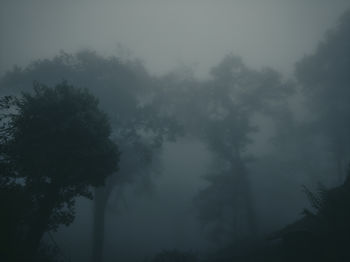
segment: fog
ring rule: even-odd
[[[210,243],[204,239],[194,213],[192,200],[198,190],[204,187],[205,183],[200,177],[205,171],[209,158],[209,154],[200,143],[191,141],[179,141],[178,143],[167,145],[162,155],[163,174],[156,180],[151,193],[138,192],[131,188],[124,189],[123,200],[120,200],[120,195],[111,196],[106,223],[108,230],[106,234],[106,245],[105,261],[137,261],[143,258],[150,258],[161,250],[191,250],[198,251],[204,247],[211,250]],[[72,226],[63,229],[58,234],[59,243],[73,261],[89,261],[91,254],[86,251],[91,249],[92,225],[92,219],[86,219],[92,215],[92,208],[91,201],[82,200],[79,205],[76,220]]]
[[[0,220],[0,261],[89,261],[93,262],[134,261],[162,262],[263,261],[348,261],[350,192],[349,85],[350,51],[350,2],[346,0],[217,0],[156,0],[142,1],[132,0],[20,1],[0,0],[0,200],[4,215]]]
[[[243,56],[247,64],[255,67],[270,66],[286,74],[291,74],[295,62],[305,54],[312,51],[327,29],[334,25],[338,17],[350,4],[345,0],[313,0],[309,1],[269,0],[259,1],[227,0],[213,1],[207,0],[173,1],[169,0],[131,1],[112,0],[94,1],[42,1],[38,0],[24,1],[12,1],[2,0],[0,31],[2,38],[0,49],[0,71],[6,70],[15,64],[24,65],[35,59],[53,57],[60,49],[70,53],[86,48],[95,50],[104,55],[119,54],[135,57],[143,60],[146,66],[154,73],[163,73],[184,65],[191,67],[201,76],[206,76],[209,67],[217,63],[229,52]]]

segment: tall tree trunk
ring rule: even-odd
[[[251,185],[248,174],[245,164],[241,158],[239,154],[238,154],[236,159],[233,164],[234,166],[234,172],[236,172],[239,180],[238,185],[240,187],[239,191],[242,203],[241,203],[243,210],[242,210],[244,222],[247,228],[247,233],[254,237],[258,232],[258,227],[257,223],[256,210],[254,204],[252,192]]]
[[[345,141],[345,140],[340,134],[336,139],[333,144],[334,150],[334,152],[333,152],[335,160],[337,172],[337,183],[340,185],[344,182],[345,178],[345,170],[344,163],[345,153],[346,151],[344,147],[345,146],[343,141]]]
[[[242,187],[243,189],[243,198],[246,209],[246,215],[247,223],[250,233],[253,237],[257,235],[258,231],[257,219],[256,214],[256,210],[254,204],[251,186],[251,184],[248,177],[248,173],[246,172],[245,171],[245,176]]]
[[[105,225],[105,212],[107,201],[106,195],[105,188],[97,188],[95,190],[94,211],[93,215],[94,219],[93,226],[93,246],[92,261],[95,262],[102,262],[103,256],[104,235]]]
[[[105,229],[105,220],[106,206],[111,192],[113,188],[112,183],[108,183],[105,187],[96,188],[95,191],[94,207],[93,216],[94,221],[93,224],[93,243],[92,258],[92,262],[102,262],[103,260],[104,237]]]
[[[344,171],[343,158],[341,153],[337,152],[336,155],[336,159],[337,171],[338,179],[337,179],[340,186],[344,181]]]

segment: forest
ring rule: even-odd
[[[243,55],[228,51],[217,63],[211,63],[206,77],[198,76],[192,67],[184,65],[164,73],[154,74],[140,58],[122,54],[106,55],[98,50],[81,48],[73,52],[61,50],[53,55],[31,60],[27,65],[14,65],[0,74],[0,261],[73,262],[77,261],[108,262],[118,261],[169,262],[350,261],[350,10],[343,12],[317,42],[313,49],[294,62],[291,76],[267,65],[258,68],[248,63]]]

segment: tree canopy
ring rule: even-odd
[[[89,187],[103,185],[106,178],[118,169],[119,153],[118,148],[110,138],[111,130],[107,116],[98,107],[98,100],[86,90],[75,88],[67,83],[63,82],[52,88],[36,83],[33,93],[23,93],[21,97],[12,99],[3,99],[3,109],[9,110],[3,114],[1,134],[1,165],[6,172],[1,173],[1,186],[5,188],[19,188],[29,197],[31,204],[26,217],[22,218],[28,229],[22,234],[30,253],[36,250],[44,231],[55,229],[62,224],[68,225],[74,220],[74,201],[76,196],[92,197]]]
[[[346,167],[346,161],[350,154],[349,150],[350,140],[348,135],[350,131],[349,118],[350,106],[349,102],[350,96],[349,88],[350,78],[349,70],[350,66],[350,52],[348,47],[350,43],[350,11],[347,11],[339,20],[337,27],[329,31],[314,53],[306,56],[296,64],[296,75],[299,82],[302,86],[303,92],[307,99],[307,105],[311,112],[315,132],[324,136],[327,142],[327,150],[333,154],[338,171],[337,172],[338,183],[344,182]]]

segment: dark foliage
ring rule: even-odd
[[[2,235],[5,245],[10,245],[4,250],[10,257],[15,245],[17,250],[22,250],[23,254],[17,251],[16,256],[27,256],[28,261],[35,254],[44,232],[57,229],[61,225],[68,225],[73,221],[75,214],[74,209],[75,197],[80,196],[91,198],[90,187],[103,185],[106,177],[116,171],[118,166],[119,154],[116,146],[109,138],[111,131],[106,114],[99,110],[97,99],[84,90],[75,88],[64,82],[52,88],[36,83],[32,94],[24,93],[19,99],[4,99],[6,105],[1,108],[10,112],[5,112],[2,119],[1,138],[1,154],[0,158],[1,170],[0,184],[2,197],[1,201],[5,209],[2,226],[6,233]]]
[[[350,127],[349,123],[350,111],[350,94],[349,90],[350,76],[349,72],[350,64],[350,51],[348,47],[350,44],[350,11],[347,11],[339,20],[336,28],[330,30],[323,41],[319,44],[317,49],[313,54],[306,56],[296,64],[296,75],[299,82],[302,86],[302,91],[306,98],[306,104],[312,114],[312,121],[314,136],[318,134],[322,135],[327,143],[327,150],[333,154],[335,163],[337,167],[337,172],[335,177],[338,184],[341,184],[344,180],[346,172],[346,162],[350,155],[350,141],[349,137]]]
[[[168,114],[159,109],[159,93],[160,88],[156,80],[149,75],[139,61],[124,61],[116,57],[105,58],[91,51],[81,51],[75,54],[68,54],[63,52],[51,59],[38,60],[33,62],[25,68],[15,68],[7,73],[0,81],[1,92],[13,94],[19,91],[33,92],[27,84],[36,79],[48,83],[55,83],[63,78],[68,80],[76,86],[84,86],[101,101],[100,105],[108,113],[112,130],[112,140],[118,144],[119,150],[123,153],[120,158],[118,175],[110,176],[106,182],[106,186],[99,188],[95,191],[94,232],[95,232],[93,253],[96,261],[101,261],[104,233],[104,216],[110,194],[117,186],[120,193],[126,184],[135,184],[140,187],[142,191],[152,191],[152,177],[160,171],[153,167],[153,160],[165,140],[173,140],[183,133],[181,126]]]
[[[305,187],[304,190],[309,200],[313,210],[305,209],[303,213],[303,218],[277,232],[270,237],[272,239],[283,239],[281,247],[284,255],[288,261],[336,261],[349,261],[350,257],[349,247],[350,239],[350,208],[350,171],[344,184],[338,187],[331,189],[326,189],[321,186],[317,192],[313,192]]]

